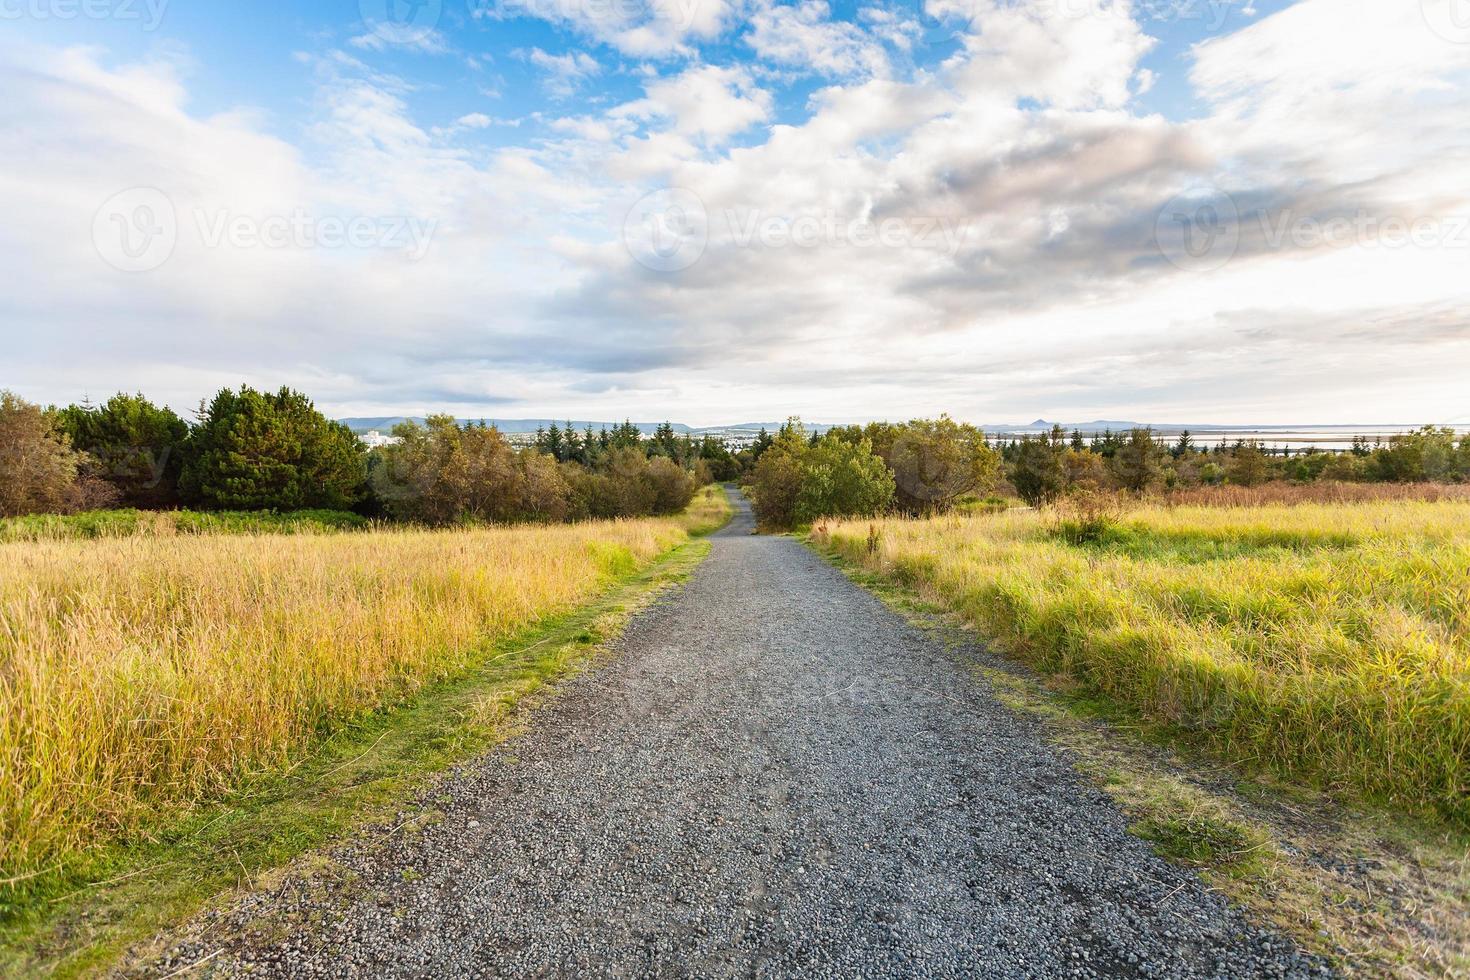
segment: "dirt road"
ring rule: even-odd
[[[415,836],[369,833],[332,854],[348,875],[339,889],[308,878],[256,895],[201,927],[150,970],[164,973],[208,956],[198,973],[308,976],[608,975],[793,976],[1286,976],[1323,970],[1284,939],[1254,930],[1188,873],[1165,864],[1126,831],[1124,818],[955,658],[793,539],[751,536],[749,510],[740,500],[738,514],[690,581],[634,620],[606,665],[571,682],[562,695],[535,715],[528,735],[456,772],[420,803],[437,821]]]

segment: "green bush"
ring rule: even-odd
[[[894,504],[895,476],[864,437],[853,442],[839,437],[809,441],[799,421],[792,419],[756,463],[750,479],[756,517],[763,527],[788,528],[827,516],[870,516],[883,512]]]

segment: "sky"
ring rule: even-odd
[[[101,399],[125,389],[186,410],[222,386],[297,387],[333,416],[420,415],[668,419],[701,426],[799,415],[822,423],[949,414],[973,422],[1128,419],[1159,423],[1470,423],[1470,0],[369,0],[253,4],[174,0],[0,0],[0,386],[42,404]]]

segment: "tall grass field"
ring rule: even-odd
[[[852,561],[917,587],[963,617],[1011,654],[1166,725],[1189,730],[1222,756],[1409,809],[1433,809],[1462,826],[1470,826],[1470,502],[1392,502],[1242,506],[1146,506],[1088,528],[1036,510],[912,520],[825,522],[813,532],[815,541]]]
[[[84,540],[35,540],[0,543],[0,881],[32,876],[78,849],[121,837],[175,808],[228,789],[246,774],[286,764],[293,752],[342,722],[463,670],[485,646],[578,605],[720,519],[724,500],[705,492],[685,517],[515,528],[436,531],[377,529],[353,533],[135,535]]]

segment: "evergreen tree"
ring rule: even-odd
[[[550,426],[546,434],[545,446],[541,451],[560,462],[565,460],[566,447],[561,429],[554,421]]]
[[[583,465],[589,467],[594,466],[598,450],[598,441],[590,421],[586,426],[581,439],[579,462]]]
[[[89,455],[87,470],[116,489],[116,501],[126,506],[147,508],[168,507],[178,503],[177,485],[183,462],[183,451],[188,435],[188,424],[169,408],[156,406],[143,396],[118,393],[101,406],[93,407],[89,401],[60,410],[57,420],[75,448]]]
[[[1119,483],[1124,489],[1141,493],[1157,482],[1161,476],[1160,457],[1164,454],[1154,437],[1151,429],[1137,428],[1131,430],[1126,440],[1120,440],[1112,458],[1114,473]]]
[[[359,499],[366,477],[365,452],[359,439],[345,425],[326,419],[306,396],[284,387],[272,395],[244,386],[237,392],[224,388],[212,400],[189,437],[187,457],[180,479],[180,491],[188,499],[212,508],[289,510],[314,507],[347,508]]]
[[[1044,436],[1023,438],[1014,454],[1014,460],[1008,474],[1012,484],[1023,501],[1032,506],[1041,506],[1054,500],[1065,489],[1066,479],[1062,455],[1063,447]]]
[[[1195,447],[1191,437],[1191,433],[1187,430],[1183,430],[1170,453],[1177,459],[1193,452]]]
[[[757,438],[752,445],[750,450],[753,461],[758,461],[764,453],[772,447],[775,441],[764,426],[759,431]]]

